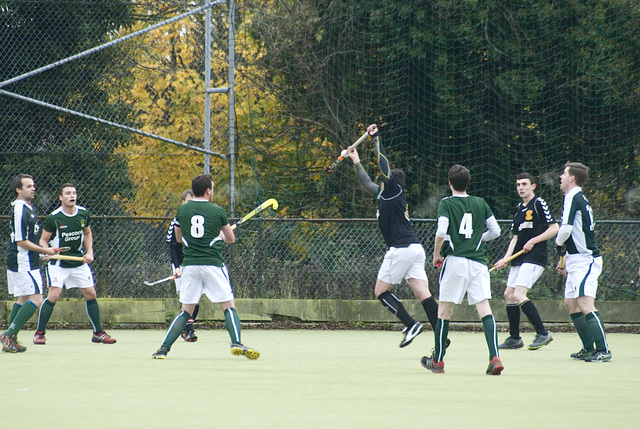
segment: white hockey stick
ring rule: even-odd
[[[173,280],[176,278],[178,278],[174,275],[167,277],[159,280],[150,282],[148,281],[144,281],[144,284],[148,286],[152,286],[168,281]]]
[[[333,173],[335,169],[346,157],[346,156],[342,154],[347,150],[343,150],[343,151],[339,157],[329,166],[324,169],[325,173],[329,174]],[[369,135],[368,131],[364,131],[366,132],[352,145],[355,149],[362,141],[364,141]]]

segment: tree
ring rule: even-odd
[[[3,138],[0,142],[0,162],[6,184],[18,173],[32,173],[35,177],[39,197],[36,202],[45,212],[57,205],[56,190],[62,182],[75,182],[83,202],[95,212],[106,214],[118,214],[123,213],[116,199],[129,196],[132,190],[126,167],[114,153],[116,147],[126,145],[130,139],[129,135],[68,114],[3,96],[3,113],[0,117],[0,128]],[[98,0],[90,4],[58,2],[37,2],[17,0],[0,4],[0,79],[5,80],[52,63],[104,42],[111,31],[131,23],[130,2]],[[99,53],[17,82],[2,89],[58,105],[92,114],[97,113],[127,122],[130,111],[122,104],[109,102],[109,94],[103,83],[111,78],[111,69],[105,65],[117,59],[117,54],[112,50]],[[3,206],[5,211],[12,195],[5,193]]]

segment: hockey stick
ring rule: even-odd
[[[343,150],[341,154],[332,164],[325,168],[325,170],[324,170],[326,174],[332,174],[335,169],[341,162],[343,160],[347,157],[346,152],[346,150]],[[351,146],[356,147],[369,136],[369,135],[368,131],[364,131],[366,132]]]
[[[84,262],[84,257],[61,255],[57,254],[51,256],[51,259],[64,260],[82,262]]]
[[[54,248],[52,249],[56,252],[65,252],[70,250],[71,248],[67,246],[68,247],[62,247]]]
[[[153,282],[145,281],[144,282],[145,285],[150,286],[156,285],[167,281],[176,279],[177,277],[174,275],[167,277]]]
[[[523,250],[521,250],[505,260],[504,262],[507,263],[518,257],[524,253]],[[490,269],[489,268],[489,272],[496,270],[496,268],[495,266]]]
[[[231,227],[232,230],[236,229],[239,225],[267,208],[272,206],[275,211],[278,207],[278,201],[272,198],[264,202],[233,225]],[[216,242],[222,240],[222,236],[215,237],[215,239],[211,241],[210,246],[212,246]]]

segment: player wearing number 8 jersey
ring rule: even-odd
[[[470,180],[469,170],[461,165],[455,165],[450,169],[448,178],[452,196],[440,201],[438,209],[438,225],[435,239],[433,261],[435,266],[441,265],[438,320],[435,330],[435,349],[431,357],[424,356],[421,361],[423,366],[435,373],[444,373],[444,358],[450,318],[455,304],[460,304],[466,294],[469,305],[475,305],[482,322],[489,351],[489,366],[486,373],[490,375],[499,375],[504,368],[498,354],[496,324],[488,301],[491,297],[489,272],[485,264],[484,242],[491,240],[499,236],[500,229],[487,203],[481,198],[468,195],[466,190]]]
[[[564,304],[569,313],[583,345],[580,351],[571,355],[573,359],[591,362],[609,362],[612,358],[606,339],[603,321],[594,304],[600,274],[602,270],[603,262],[595,242],[595,225],[592,208],[582,192],[582,186],[587,182],[589,169],[581,163],[567,163],[561,176],[560,188],[564,195],[562,222],[556,240],[556,246],[566,246],[566,263],[557,267],[558,272],[566,275]]]
[[[181,311],[171,323],[161,346],[151,357],[158,359],[164,359],[173,344],[183,331],[192,315],[202,295],[206,295],[211,302],[218,303],[225,317],[225,325],[231,340],[231,354],[238,356],[243,355],[249,359],[258,359],[259,352],[243,345],[240,338],[241,323],[235,309],[234,298],[227,269],[223,261],[222,254],[223,241],[230,244],[235,242],[235,236],[231,228],[225,211],[210,201],[213,194],[213,178],[207,174],[195,177],[192,182],[194,198],[179,207],[176,215],[174,229],[177,241],[182,243],[184,255],[180,293]],[[215,239],[222,236],[222,241]]]

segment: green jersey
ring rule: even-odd
[[[442,256],[451,255],[467,258],[485,264],[486,260],[482,236],[486,229],[486,220],[493,216],[492,212],[487,203],[481,198],[468,195],[463,197],[453,196],[447,197],[440,201],[438,209],[438,218],[448,218],[448,226],[444,244],[441,251]]]
[[[223,244],[222,240],[213,241],[220,235],[221,227],[228,224],[227,214],[222,208],[208,201],[194,199],[183,204],[179,207],[176,216],[176,221],[181,230],[184,256],[182,265],[204,265],[223,266],[222,252]]]
[[[84,253],[83,251],[84,235],[84,229],[90,226],[90,215],[88,210],[81,206],[75,205],[75,214],[71,215],[64,212],[61,207],[54,211],[45,218],[43,229],[52,234],[49,243],[50,247],[70,247],[70,250],[62,253],[62,255],[83,257]],[[48,264],[55,265],[65,268],[72,268],[81,266],[84,262],[63,260],[56,260],[52,259]]]

